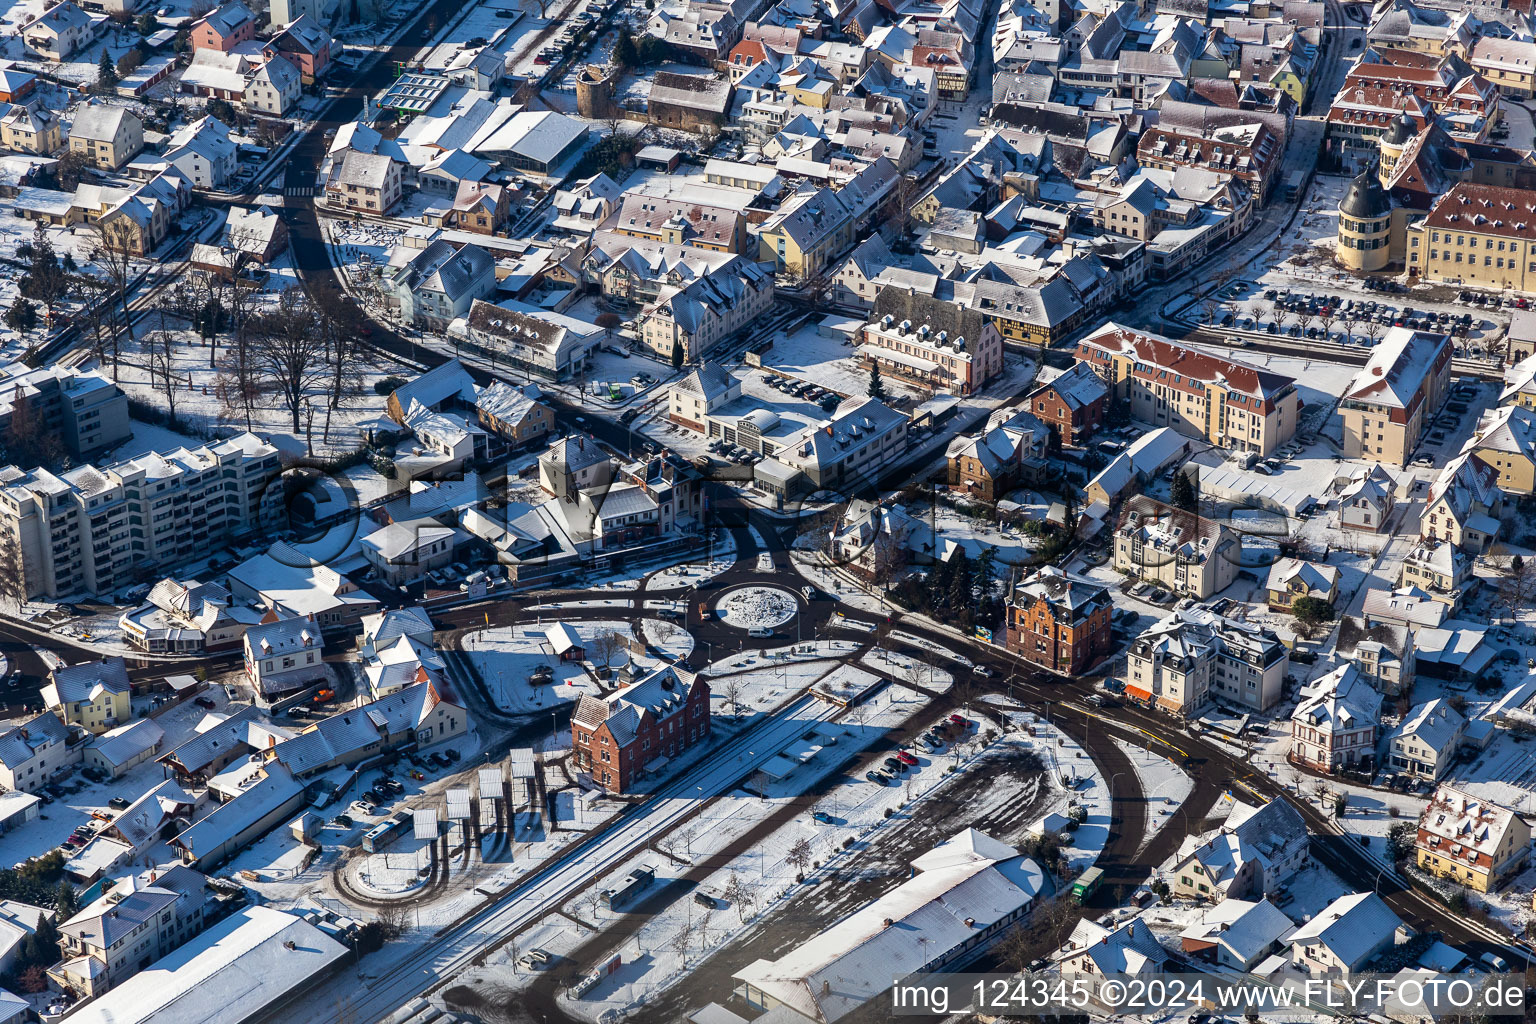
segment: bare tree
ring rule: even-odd
[[[812,848],[808,839],[802,836],[792,845],[785,857],[785,861],[802,876],[812,859]]]
[[[315,285],[311,293],[324,336],[326,360],[330,377],[324,436],[328,444],[332,412],[362,396],[364,392],[362,367],[369,361],[369,352],[363,341],[366,318],[355,302],[328,281]]]
[[[27,595],[24,560],[18,543],[14,535],[7,533],[0,535],[0,596],[6,599],[14,609],[19,610]]]
[[[323,333],[317,327],[314,307],[301,288],[291,287],[280,293],[277,308],[258,317],[255,329],[255,346],[256,362],[262,377],[271,387],[291,414],[291,425],[295,435],[301,430],[301,417],[308,394],[328,380]]]
[[[90,254],[103,268],[111,297],[120,309],[123,320],[122,324],[130,343],[134,340],[129,294],[134,268],[134,253],[139,243],[138,227],[125,215],[109,221],[97,220],[95,227],[99,237]]]
[[[730,705],[733,715],[739,708],[742,684],[739,676],[733,674],[725,677],[723,684],[722,691],[726,701]]]
[[[998,957],[1005,966],[1018,973],[1026,972],[1034,961],[1033,952],[1033,944],[1024,928],[1021,924],[1016,924],[1001,935],[996,948]]]
[[[724,898],[736,908],[740,921],[744,924],[750,907],[753,914],[756,909],[756,890],[736,872],[732,872],[722,890]]]
[[[1368,338],[1373,346],[1376,342],[1385,332],[1385,327],[1381,324],[1373,320],[1368,320],[1363,322],[1361,329],[1362,333]]]
[[[685,920],[669,941],[669,948],[682,960],[683,966],[687,967],[687,955],[691,946],[692,932],[691,924]]]
[[[709,947],[709,927],[712,921],[712,910],[705,910],[698,923],[698,927],[701,948],[707,950]]]
[[[1319,316],[1319,324],[1323,331],[1326,339],[1331,333],[1331,329],[1338,320],[1336,312],[1331,311],[1324,313]]]
[[[1512,560],[1505,574],[1498,583],[1496,605],[1506,616],[1513,617],[1522,609],[1530,606],[1536,599],[1536,558]]]
[[[610,666],[614,657],[624,645],[622,638],[612,629],[606,629],[598,632],[587,645],[602,667],[606,668]]]
[[[164,395],[170,417],[175,421],[177,396],[182,384],[182,378],[177,370],[175,358],[179,345],[176,333],[168,328],[168,316],[165,308],[160,308],[160,329],[150,332],[145,339],[145,367],[152,385]]]
[[[1295,314],[1295,320],[1300,326],[1304,335],[1308,327],[1315,318],[1315,314],[1304,307]]]

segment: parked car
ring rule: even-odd
[[[894,775],[898,775],[904,773],[907,765],[893,757],[887,757],[881,763]]]
[[[909,766],[915,766],[919,764],[918,759],[909,752],[904,750],[896,752],[895,757],[903,763]]]
[[[887,780],[887,777],[875,771],[872,770],[866,773],[866,779],[873,783],[884,785]]]

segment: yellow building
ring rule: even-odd
[[[1372,272],[1384,269],[1390,261],[1390,241],[1392,218],[1392,208],[1389,196],[1377,177],[1368,168],[1352,181],[1338,207],[1339,215],[1336,252],[1338,262],[1351,270]]]
[[[1536,42],[1482,36],[1472,47],[1468,60],[1471,65],[1498,88],[1503,95],[1518,99],[1529,99],[1536,95],[1536,80],[1532,77],[1536,69]]]
[[[58,118],[50,111],[41,107],[35,110],[19,104],[12,106],[0,120],[0,145],[11,151],[49,156],[63,145],[63,138]]]
[[[54,669],[49,683],[40,689],[45,705],[67,724],[79,726],[98,736],[131,720],[131,689],[123,657],[113,658]]]
[[[1506,493],[1531,494],[1536,491],[1536,415],[1527,405],[1504,405],[1490,412],[1482,422],[1468,450],[1497,471],[1497,487]]]
[[[1139,332],[1111,321],[1078,343],[1075,358],[1086,363],[1109,384],[1115,400],[1126,403],[1131,419],[1156,427],[1167,426],[1186,436],[1203,438],[1220,447],[1268,455],[1293,437],[1302,405],[1293,377],[1196,350],[1155,334]]]
[[[1536,191],[1460,182],[1440,197],[1427,216],[1407,229],[1408,272],[1429,281],[1525,291],[1536,289]]]
[[[834,259],[852,243],[854,225],[852,217],[842,200],[829,188],[803,191],[785,202],[759,228],[759,259],[773,264],[776,273],[786,273],[808,277],[832,269]]]
[[[1403,466],[1410,461],[1433,411],[1439,407],[1449,383],[1453,349],[1445,335],[1395,327],[1388,330],[1366,364],[1351,381],[1340,401],[1339,410],[1343,424],[1344,456]]]
[[[1512,810],[1447,785],[1440,785],[1421,815],[1415,845],[1417,867],[1429,873],[1458,883],[1480,892],[1492,892],[1526,865],[1532,832],[1530,825]]]

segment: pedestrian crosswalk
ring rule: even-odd
[[[313,186],[288,186],[283,189],[283,195],[286,197],[313,197],[316,193],[316,188]]]

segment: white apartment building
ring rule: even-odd
[[[249,432],[208,445],[166,453],[151,453],[105,467],[83,465],[60,476],[43,469],[0,468],[0,528],[14,538],[21,552],[26,596],[56,598],[77,593],[104,594],[152,574],[158,574],[215,549],[233,537],[279,528],[285,513],[281,488],[270,485],[282,473],[277,450]]]
[[[101,896],[59,926],[62,960],[47,972],[50,979],[61,988],[92,999],[136,974],[150,963],[166,955],[202,930],[208,898],[206,876],[189,868],[177,866],[163,873],[121,879]]]
[[[1174,613],[1135,639],[1128,653],[1126,693],[1140,702],[1178,714],[1188,714],[1212,700],[1264,712],[1281,698],[1290,657],[1278,637],[1270,630],[1224,618],[1199,608]]]
[[[1141,494],[1135,494],[1125,501],[1114,541],[1113,568],[1202,601],[1229,587],[1242,569],[1242,538],[1222,524],[1176,508]]]

